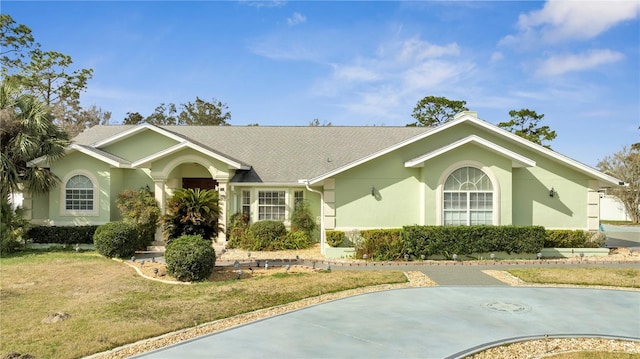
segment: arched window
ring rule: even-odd
[[[445,181],[443,195],[444,202],[443,211],[443,221],[444,225],[489,225],[493,223],[493,187],[489,178],[483,171],[474,167],[462,167],[453,172]]]
[[[87,176],[81,175],[74,175],[65,183],[65,210],[72,211],[94,211],[94,186],[91,180]]]

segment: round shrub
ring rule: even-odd
[[[167,273],[181,281],[199,281],[207,279],[211,274],[215,265],[216,256],[215,251],[211,245],[211,242],[204,239],[199,235],[185,235],[174,240],[166,246],[165,257],[167,268]]]
[[[334,247],[338,247],[344,243],[346,239],[346,235],[345,232],[341,231],[335,231],[329,230],[325,232],[326,236],[326,241],[329,246]]]
[[[251,239],[253,243],[252,250],[275,250],[282,249],[282,244],[287,234],[287,230],[283,222],[277,221],[265,220],[264,221],[254,222],[250,227],[247,238]]]
[[[139,244],[138,235],[133,226],[125,222],[118,221],[116,222],[110,222],[100,226],[96,230],[93,237],[94,245],[97,251],[102,255],[111,258],[115,257],[124,258],[128,257],[134,254]]]

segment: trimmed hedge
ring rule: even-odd
[[[240,248],[252,251],[271,251],[276,250],[299,249],[307,248],[313,242],[310,234],[303,231],[296,231],[288,232],[283,222],[277,221],[264,220],[252,224],[248,229],[241,232],[235,233],[232,243],[228,243],[230,248]]]
[[[338,247],[343,244],[346,240],[346,235],[344,231],[327,230],[326,232],[325,230],[326,241],[329,246],[334,247]]]
[[[365,253],[371,259],[385,261],[391,261],[403,259],[404,254],[404,242],[402,238],[402,229],[379,229],[377,230],[364,230],[360,231],[360,235],[362,238],[356,245],[356,258],[361,258]]]
[[[204,239],[199,235],[184,235],[174,240],[166,246],[165,257],[167,268],[167,273],[181,281],[197,281],[206,280],[211,274],[215,265],[216,255],[210,241]]]
[[[606,237],[600,233],[595,233],[579,230],[546,230],[546,235],[544,245],[545,248],[598,248],[603,246]]]
[[[115,257],[126,258],[134,254],[140,243],[138,234],[133,225],[122,221],[118,221],[114,222],[110,222],[100,226],[96,230],[94,236],[94,243],[96,251],[102,255],[111,258]]]
[[[83,244],[92,244],[94,235],[98,226],[96,225],[88,225],[86,226],[67,226],[63,227],[55,226],[35,226],[30,228],[26,233],[25,237],[35,243],[49,243],[73,245],[78,243]]]
[[[475,253],[497,252],[518,253],[538,253],[543,247],[546,236],[545,227],[537,226],[404,226],[402,233],[404,244],[404,253],[413,258],[418,258],[422,255],[428,256],[435,255],[443,255],[449,258],[454,254],[463,255],[469,255]]]

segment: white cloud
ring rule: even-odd
[[[412,38],[403,42],[401,47],[397,55],[398,59],[402,61],[417,62],[432,58],[445,56],[449,55],[454,56],[459,55],[460,49],[456,43],[451,43],[444,46],[435,45],[425,41],[420,40],[416,38]]]
[[[287,18],[287,22],[289,26],[293,26],[306,22],[306,17],[303,15],[297,12],[294,12],[294,13],[291,17]]]
[[[542,62],[535,73],[543,76],[553,76],[560,75],[569,72],[589,70],[605,64],[616,62],[622,60],[625,56],[621,53],[605,49],[603,50],[593,50],[585,53],[579,54],[562,55],[552,56]]]
[[[640,14],[640,1],[580,1],[548,0],[542,9],[525,14],[520,15],[518,23],[520,34],[514,37],[509,35],[502,40],[507,43],[517,40],[529,40],[533,37],[540,38],[546,42],[555,42],[574,39],[584,40],[593,38],[622,22],[634,19]]]
[[[436,60],[432,60],[420,64],[420,65],[409,68],[405,70],[402,77],[403,81],[402,86],[410,90],[422,91],[428,89],[433,89],[448,82],[451,82],[463,74],[468,73],[473,70],[474,65],[470,63],[460,62],[448,62]]]
[[[492,52],[489,63],[490,62],[492,64],[499,62],[504,59],[504,54],[501,52],[497,51],[493,53]]]
[[[356,65],[347,65],[343,66],[339,65],[334,65],[334,76],[339,79],[343,79],[347,81],[374,81],[380,79],[380,75],[375,71],[362,66]]]
[[[260,8],[272,8],[281,7],[285,5],[286,5],[287,1],[273,0],[248,1],[241,0],[240,3],[243,3],[251,7]]]

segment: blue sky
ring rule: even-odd
[[[550,144],[554,150],[591,166],[628,145],[640,141],[640,1],[615,1],[371,2],[199,1],[195,2],[143,1],[84,2],[78,1],[55,2],[3,1],[1,11],[30,28],[43,50],[54,50],[72,56],[76,68],[94,68],[94,75],[80,101],[85,106],[95,105],[113,113],[111,123],[120,123],[128,111],[148,116],[161,103],[185,103],[198,97],[209,101],[214,98],[227,104],[232,115],[231,125],[306,125],[315,118],[337,125],[403,126],[412,121],[412,109],[421,98],[432,95],[467,101],[467,106],[482,119],[495,124],[509,119],[509,110],[527,108],[546,115],[542,124],[556,130],[559,136]]]

